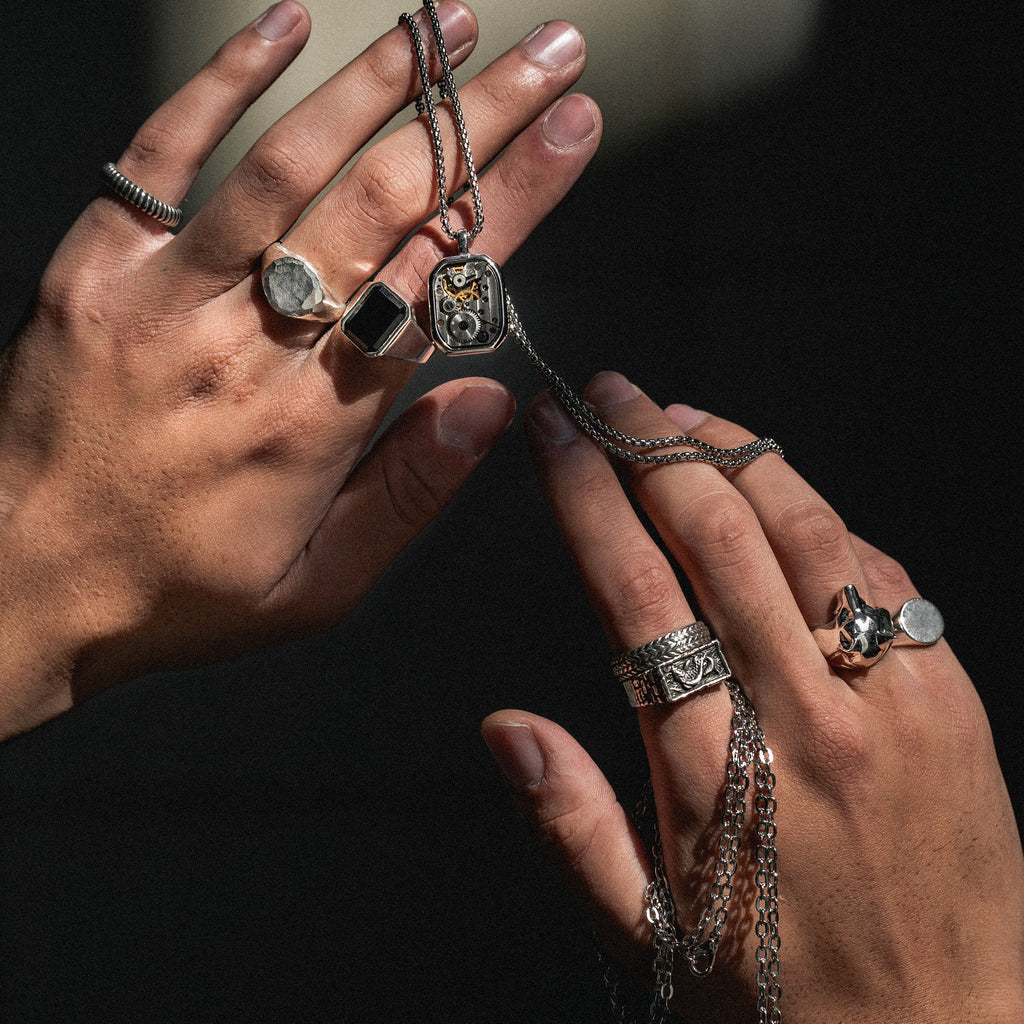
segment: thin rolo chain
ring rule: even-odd
[[[509,320],[511,332],[529,359],[546,380],[550,389],[582,430],[610,454],[622,460],[653,465],[686,461],[699,461],[725,468],[735,468],[746,464],[768,452],[784,455],[781,446],[771,438],[760,438],[736,448],[725,449],[714,446],[688,435],[676,435],[657,438],[639,438],[618,431],[596,414],[542,358],[528,339],[517,312],[509,299]],[[691,451],[678,451],[651,455],[649,449],[685,446]],[[624,446],[649,450],[635,452]]]
[[[509,298],[507,303],[509,330],[530,361],[545,379],[552,392],[581,429],[614,458],[641,464],[652,465],[690,461],[704,462],[723,468],[737,468],[768,452],[784,455],[781,448],[772,438],[761,438],[736,448],[722,449],[687,435],[647,438],[635,437],[617,430],[598,416],[542,358],[529,340],[517,311]],[[410,31],[423,94],[416,101],[416,110],[427,115],[434,153],[440,222],[447,236],[458,243],[463,251],[483,228],[484,216],[478,178],[457,89],[433,0],[425,0],[424,6],[430,21],[441,70],[439,93],[450,105],[466,170],[467,182],[472,198],[475,221],[469,231],[456,231],[450,223],[449,210],[453,197],[449,195],[442,136],[431,84],[428,63],[420,30],[412,16],[404,12],[399,19]],[[689,449],[653,454],[652,450],[665,448]]]
[[[463,158],[474,211],[474,224],[466,233],[467,242],[473,240],[483,228],[484,216],[478,178],[459,97],[434,3],[430,0],[426,0],[424,7],[430,20],[442,74],[438,86],[441,99],[447,99],[450,105]],[[422,95],[416,99],[416,108],[419,113],[427,112],[434,151],[440,223],[447,236],[456,241],[460,233],[452,228],[449,217],[449,208],[453,198],[448,191],[442,136],[431,84],[428,64],[420,30],[413,17],[406,12],[399,16],[410,32],[422,85]]]

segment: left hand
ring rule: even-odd
[[[869,604],[895,610],[916,591],[900,564],[848,532],[843,522],[787,463],[770,454],[728,474],[699,462],[629,469],[626,476],[673,558],[691,583],[698,605],[756,711],[775,758],[783,1017],[788,1022],[1013,1023],[1024,1019],[1024,857],[981,701],[945,640],[930,647],[896,647],[867,670],[837,671],[824,660],[809,630],[827,621],[833,595],[852,582]],[[484,722],[484,733],[530,826],[587,907],[610,954],[650,982],[651,940],[643,894],[652,869],[643,845],[600,770],[574,740],[556,724],[523,712],[504,711]],[[528,422],[539,477],[596,610],[616,651],[632,648],[695,621],[671,564],[645,530],[604,454],[575,427],[548,395],[532,407]],[[693,927],[708,898],[708,874],[717,849],[732,707],[722,685],[673,704],[639,709],[681,935]],[[674,1006],[702,1021],[738,1022],[756,1019],[753,863],[741,856],[730,914],[713,974],[696,980],[677,959]],[[734,447],[752,439],[741,427],[678,405],[663,411],[619,375],[605,373],[594,380],[586,397],[614,427],[639,437],[689,433],[718,447]]]
[[[450,499],[510,423],[513,397],[496,381],[448,381],[412,405],[371,445],[383,417],[413,371],[409,362],[365,358],[335,325],[285,318],[269,307],[260,286],[260,255],[278,238],[313,262],[340,301],[375,274],[420,307],[431,268],[455,249],[437,224],[434,155],[425,121],[414,118],[368,148],[336,182],[339,172],[374,134],[422,91],[407,27],[396,25],[271,126],[177,235],[104,190],[73,225],[46,270],[31,319],[0,365],[0,738],[34,726],[121,679],[179,665],[210,661],[334,624],[353,608],[384,569]],[[601,118],[589,98],[564,95],[585,68],[585,43],[575,27],[557,20],[539,28],[465,84],[460,97],[479,166],[494,161],[481,180],[487,227],[477,247],[502,263],[562,197],[598,146]],[[123,173],[166,203],[180,204],[204,161],[229,128],[296,56],[309,34],[309,15],[295,0],[284,0],[237,34],[141,128],[118,163]],[[476,43],[477,22],[466,4],[448,0],[437,7],[454,67]],[[441,112],[452,189],[466,180],[451,120]],[[456,230],[473,219],[468,195],[451,208]],[[432,39],[423,11],[418,16],[430,51]]]

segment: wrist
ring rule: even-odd
[[[0,740],[33,728],[73,707],[80,668],[87,654],[116,632],[114,617],[101,612],[104,603],[76,547],[66,539],[52,504],[44,499],[35,503],[6,485],[17,478],[3,466],[0,475],[5,482],[0,498],[0,703]]]

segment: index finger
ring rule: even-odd
[[[615,651],[628,650],[693,623],[696,618],[671,565],[640,520],[607,458],[548,393],[533,403],[527,415],[528,436],[540,482],[592,604]],[[638,709],[657,794],[669,797],[664,811],[674,828],[690,835],[714,803],[724,774],[731,706],[727,690],[720,686],[693,694],[678,703]],[[687,751],[681,772],[679,751]],[[630,713],[623,693],[623,714]],[[607,686],[615,685],[610,669]]]

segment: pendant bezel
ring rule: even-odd
[[[500,267],[492,258],[483,254],[461,252],[441,260],[431,272],[428,282],[428,302],[432,339],[436,347],[445,354],[455,356],[496,352],[509,333],[508,306]],[[454,289],[471,294],[476,284],[476,296],[455,294]],[[473,329],[473,337],[466,336]]]

